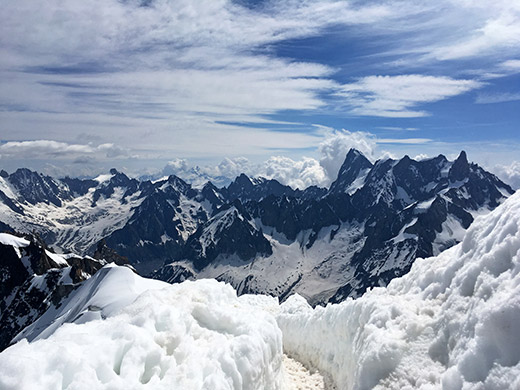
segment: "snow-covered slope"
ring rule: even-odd
[[[88,257],[83,258],[72,254],[56,254],[47,249],[36,236],[20,237],[0,232],[0,350],[4,349],[11,343],[14,336],[24,328],[32,323],[50,307],[59,306],[69,293],[83,281],[90,276],[108,262]],[[115,261],[113,257],[108,261]]]
[[[517,390],[520,386],[520,219],[520,192],[511,197],[494,211],[477,219],[461,243],[436,257],[416,260],[409,274],[393,280],[386,288],[373,289],[360,298],[313,309],[302,297],[295,295],[280,305],[274,297],[248,295],[238,296],[231,286],[210,279],[171,285],[159,281],[143,279],[125,267],[107,266],[83,284],[60,308],[49,311],[33,326],[20,335],[32,340],[23,339],[0,354],[0,389],[33,389],[36,382],[39,389],[202,389],[271,390],[292,388],[286,381],[282,350],[298,360],[329,374],[341,390],[397,389],[444,390]]]
[[[282,337],[274,317],[260,308],[261,304],[256,308],[238,298],[231,286],[209,280],[172,285],[163,282],[141,278],[126,267],[107,266],[86,282],[56,316],[59,327],[54,324],[30,343],[24,339],[0,354],[0,389],[34,389],[35,383],[41,389],[199,389],[215,390],[236,389],[280,389],[283,380],[282,363]],[[273,300],[266,297],[257,297],[256,300]]]
[[[520,389],[520,193],[516,193],[490,214],[478,218],[469,229],[462,243],[433,258],[417,260],[408,274],[391,282],[387,288],[376,288],[356,300],[349,299],[339,304],[312,309],[301,296],[293,296],[281,306],[278,321],[284,336],[284,349],[306,363],[331,373],[340,389],[432,389],[459,390],[480,389]]]
[[[513,192],[509,186],[475,164],[469,163],[464,152],[453,162],[442,155],[426,160],[416,161],[406,156],[399,160],[385,159],[372,163],[356,150],[350,150],[330,190],[314,188],[294,190],[275,181],[241,175],[225,189],[208,184],[198,190],[174,175],[154,182],[131,179],[115,169],[92,180],[66,179],[56,180],[22,168],[12,174],[0,173],[0,230],[10,227],[23,232],[36,231],[52,246],[81,254],[91,254],[96,243],[102,239],[118,253],[126,257],[140,273],[170,282],[211,277],[231,283],[239,293],[265,293],[284,298],[296,291],[318,305],[360,296],[370,287],[386,285],[392,279],[407,273],[416,258],[435,255],[459,242],[476,215],[491,211]]]
[[[21,169],[6,177],[0,177],[0,220],[18,232],[30,233],[36,231],[51,244],[57,247],[83,254],[99,241],[127,223],[133,214],[133,209],[142,202],[141,191],[137,191],[137,182],[129,179],[123,174],[113,170],[110,174],[102,175],[94,180],[84,181],[82,189],[77,188],[70,179],[60,182],[27,169]],[[53,188],[57,189],[53,192],[49,191]]]

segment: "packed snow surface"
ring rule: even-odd
[[[308,364],[331,374],[339,389],[442,389],[446,390],[493,389],[520,389],[520,193],[516,193],[501,206],[491,213],[476,220],[469,229],[462,243],[433,258],[416,260],[409,274],[391,282],[387,288],[376,288],[356,300],[350,299],[340,304],[312,309],[301,296],[293,296],[283,304],[277,318],[283,333],[285,351]]]
[[[231,286],[211,280],[205,280],[172,285],[153,280],[146,280],[135,275],[128,268],[107,266],[90,279],[76,292],[77,298],[66,306],[62,317],[66,321],[51,334],[42,333],[30,343],[24,339],[0,354],[0,389],[34,389],[35,384],[40,389],[279,389],[282,383],[282,336],[273,316],[265,311],[242,302]]]

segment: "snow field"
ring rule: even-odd
[[[140,278],[125,267],[106,267],[103,278],[112,277],[111,283],[104,283],[100,280],[84,285],[78,292],[83,299],[74,322],[66,322],[45,338],[40,337],[30,343],[24,339],[0,354],[0,389],[33,389],[36,382],[40,389],[207,389],[281,389],[283,374],[282,336],[273,315],[240,302],[231,286],[209,280],[171,285],[156,281],[163,288],[152,288],[143,292],[133,289],[137,295],[132,303],[126,305],[129,294],[125,294],[126,286],[115,281],[132,283],[132,276],[139,283]],[[103,291],[107,285],[114,295],[118,289],[126,296],[121,302],[107,300],[109,291]],[[63,315],[68,316],[73,308],[69,307]]]
[[[284,336],[284,350],[305,363],[330,373],[340,389],[410,389],[479,390],[520,389],[520,193],[516,193],[496,210],[474,221],[462,243],[433,258],[416,260],[409,274],[391,282],[387,288],[376,288],[356,300],[350,299],[340,304],[312,309],[303,298],[294,295],[283,304],[277,318]]]

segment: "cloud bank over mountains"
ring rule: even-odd
[[[14,149],[32,149],[29,158],[51,163],[51,144],[41,146],[41,141],[61,143],[67,155],[84,149],[86,155],[70,162],[110,159],[149,162],[181,157],[200,162],[205,158],[269,156],[283,154],[301,161],[300,171],[312,171],[313,162],[303,162],[303,156],[322,141],[324,134],[315,124],[358,131],[373,129],[381,141],[387,128],[416,128],[420,135],[399,134],[395,137],[410,143],[432,139],[450,143],[453,131],[435,123],[444,101],[467,98],[468,104],[487,103],[482,110],[517,100],[515,93],[499,80],[520,73],[520,6],[514,2],[500,0],[483,6],[480,2],[445,0],[431,4],[394,0],[371,2],[327,0],[264,1],[260,2],[217,0],[90,1],[48,1],[43,4],[22,0],[6,4],[0,16],[0,111],[2,160],[10,159]],[[439,131],[424,134],[424,123],[410,120],[431,118],[428,126]],[[81,136],[95,138],[94,146],[82,147]],[[462,122],[474,116],[468,113]],[[327,170],[326,161],[319,164]]]

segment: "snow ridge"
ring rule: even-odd
[[[417,260],[408,274],[391,282],[387,288],[375,288],[356,300],[349,299],[340,304],[312,309],[302,297],[295,295],[283,304],[277,318],[284,335],[284,347],[287,352],[310,365],[331,373],[339,388],[348,390],[375,389],[508,389],[520,389],[520,340],[517,335],[520,321],[520,193],[516,193],[502,205],[488,215],[479,217],[470,228],[462,243],[433,258]]]
[[[126,267],[107,266],[83,284],[56,318],[59,326],[53,324],[30,343],[25,338],[0,354],[0,389],[33,389],[36,382],[40,389],[215,389],[221,390],[242,389],[258,390],[267,389],[281,390],[283,378],[282,335],[272,315],[241,300],[231,286],[212,280],[204,280],[173,285],[159,281],[141,278]]]

